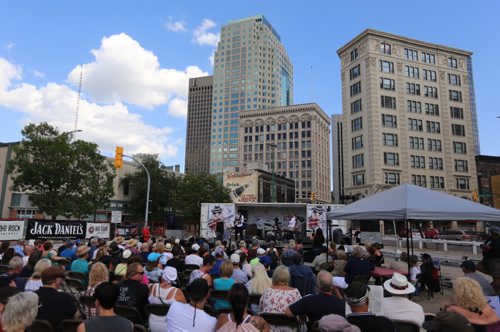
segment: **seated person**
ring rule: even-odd
[[[353,281],[356,276],[369,276],[376,266],[370,260],[363,258],[364,253],[363,249],[359,246],[353,246],[353,257],[347,261],[346,265],[344,269],[345,273],[346,273],[345,277],[333,277],[333,285],[337,287],[342,289],[346,289],[349,284]]]
[[[139,311],[144,321],[146,321],[146,317],[145,306],[148,302],[149,290],[147,286],[141,283],[144,273],[144,267],[139,263],[133,263],[128,266],[125,279],[118,284],[120,294],[118,300],[118,304],[126,305],[134,307]]]

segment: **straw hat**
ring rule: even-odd
[[[138,240],[137,239],[133,239],[133,238],[129,240],[127,244],[128,244],[129,247],[133,247],[137,245],[138,244]]]
[[[86,253],[90,251],[90,247],[86,246],[88,245],[83,245],[79,247],[78,248],[76,254],[76,256],[82,256],[86,254]]]
[[[384,288],[389,292],[397,295],[410,294],[415,292],[415,288],[412,284],[408,282],[407,278],[403,275],[399,273],[394,273],[391,279],[388,280],[384,282]]]
[[[112,241],[118,244],[120,244],[126,239],[122,236],[117,236],[119,237],[114,237],[116,238]]]

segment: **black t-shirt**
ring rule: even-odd
[[[185,269],[185,262],[177,258],[173,258],[169,260],[168,260],[166,265],[169,266],[176,268],[177,272],[183,272]]]
[[[491,247],[491,250],[483,253],[484,258],[500,258],[500,239],[499,237],[493,238],[494,237],[489,237],[485,242],[485,244]]]
[[[306,314],[311,325],[316,321],[321,319],[324,315],[335,314],[345,317],[345,301],[337,298],[335,296],[323,293],[318,293],[318,294],[306,296],[289,306],[291,313],[295,316]]]
[[[142,316],[145,321],[146,318],[145,306],[148,304],[148,299],[149,291],[147,286],[135,280],[127,279],[118,284],[120,293],[117,303],[124,305],[132,306],[138,309]]]
[[[370,261],[365,259],[357,258],[349,259],[344,268],[345,273],[346,271],[345,282],[348,284],[353,280],[355,276],[359,276],[370,275],[373,270],[375,268],[374,264]]]
[[[351,324],[358,326],[362,332],[395,332],[396,328],[395,324],[388,318],[384,316],[376,316],[370,313],[365,313],[361,314],[351,314],[347,316],[347,321]]]
[[[41,305],[38,309],[37,319],[47,320],[51,323],[55,331],[61,331],[61,322],[66,319],[72,319],[74,316],[77,310],[76,300],[71,296],[63,292],[59,292],[55,289],[50,287],[42,287],[36,291],[39,297],[39,302]]]

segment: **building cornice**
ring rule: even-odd
[[[307,103],[303,104],[292,105],[265,109],[245,111],[240,113],[240,120],[257,116],[265,117],[263,116],[270,116],[281,115],[289,113],[294,113],[304,111],[314,111],[320,116],[322,120],[329,124],[330,124],[330,119],[317,103]]]

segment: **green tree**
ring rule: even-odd
[[[27,193],[31,202],[41,211],[55,219],[59,214],[68,217],[73,216],[79,218],[107,205],[114,193],[113,188],[114,169],[104,156],[100,155],[97,144],[80,140],[73,140],[73,133],[64,132],[60,133],[58,129],[46,123],[27,125],[22,131],[23,138],[20,144],[14,147],[14,158],[9,161],[8,169],[13,181],[12,189]]]
[[[215,175],[204,173],[197,174],[189,173],[183,177],[175,196],[175,200],[176,208],[181,211],[184,216],[189,219],[195,221],[200,219],[200,209],[201,203],[230,203],[230,190],[222,185]]]

